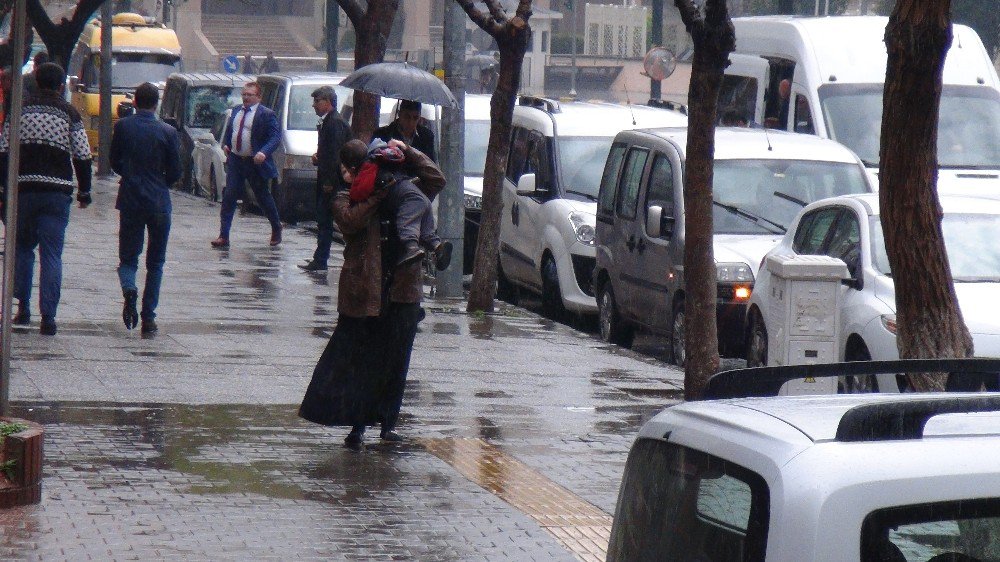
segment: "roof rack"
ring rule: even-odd
[[[534,96],[521,95],[518,99],[518,105],[535,108],[550,113],[561,113],[561,108],[559,102],[553,99]]]
[[[823,378],[843,376],[934,372],[976,374],[1000,373],[1000,359],[963,358],[959,359],[913,359],[889,361],[868,361],[738,369],[718,373],[710,378],[703,395],[704,399],[717,399],[776,396],[783,384],[789,381],[806,378]]]
[[[674,101],[654,98],[648,99],[647,105],[651,107],[671,110],[679,112],[685,115],[688,115],[688,109],[686,105]]]
[[[925,425],[930,418],[944,414],[1000,411],[1000,396],[954,395],[942,395],[938,397],[929,397],[918,400],[892,401],[860,405],[848,410],[841,418],[836,435],[836,440],[844,442],[858,442],[921,439]]]

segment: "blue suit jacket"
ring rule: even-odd
[[[281,143],[281,129],[276,114],[264,105],[257,104],[257,114],[253,116],[253,121],[251,129],[251,147],[252,153],[262,152],[266,157],[265,161],[257,167],[261,176],[267,179],[273,179],[278,177],[277,169],[272,158],[272,154]],[[232,145],[234,129],[237,125],[234,121],[238,111],[242,106],[237,105],[230,111],[228,131],[222,145],[231,149]],[[234,154],[230,153],[229,158],[234,158]]]
[[[110,150],[110,162],[113,170],[121,176],[116,208],[124,212],[139,211],[171,213],[169,187],[179,179],[182,173],[179,152],[179,141],[176,129],[158,120],[151,110],[139,110],[136,114],[118,120],[115,125]]]

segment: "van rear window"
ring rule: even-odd
[[[742,467],[696,450],[655,439],[640,439],[635,443],[628,457],[613,524],[607,561],[647,560],[735,562],[764,560],[769,517],[769,493],[766,483],[759,475]]]

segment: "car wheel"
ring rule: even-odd
[[[554,320],[562,320],[565,316],[566,310],[563,304],[560,288],[557,268],[554,260],[550,257],[544,261],[542,268],[542,304],[543,314]]]
[[[747,354],[746,358],[748,367],[762,367],[767,365],[768,341],[768,337],[766,327],[760,314],[755,312],[751,318],[747,346]]]
[[[517,304],[518,300],[518,289],[506,276],[498,259],[497,266],[497,298],[498,298],[512,304]]]
[[[842,376],[838,382],[838,391],[842,393],[868,393],[879,392],[878,382],[874,375]],[[871,355],[864,343],[851,343],[845,355],[845,361],[849,362],[864,361],[871,361]]]
[[[625,323],[620,316],[612,288],[608,282],[600,292],[598,301],[599,317],[599,328],[601,337],[604,341],[625,347],[630,347],[634,337],[634,329]]]
[[[686,363],[686,341],[685,318],[685,310],[684,301],[682,300],[675,305],[672,316],[670,342],[671,359],[676,366],[684,367]]]
[[[219,195],[218,184],[216,175],[215,170],[213,165],[210,170],[210,182],[209,191],[207,196],[210,200],[214,202],[218,202],[220,198]]]

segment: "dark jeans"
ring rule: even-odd
[[[224,189],[220,215],[221,220],[219,237],[228,239],[238,200],[243,196],[245,182],[249,182],[257,201],[270,223],[273,233],[281,230],[281,224],[279,214],[269,186],[271,180],[260,175],[258,166],[254,165],[251,157],[241,157],[231,154],[226,160],[226,185]]]
[[[61,293],[62,267],[61,255],[64,247],[65,233],[69,219],[72,196],[58,192],[22,192],[18,198],[18,215],[16,239],[15,274],[13,293],[23,307],[29,307],[30,303],[35,255],[35,248],[39,247],[40,269],[40,311],[43,318],[55,319]]]
[[[146,278],[142,301],[141,319],[153,321],[158,303],[167,246],[171,222],[170,214],[141,211],[133,211],[120,213],[120,227],[119,250],[120,265],[118,269],[118,273],[122,289],[136,289],[136,278],[138,267],[138,259],[143,249],[144,231],[148,230],[149,243],[146,253]]]
[[[395,217],[396,229],[401,243],[418,242],[427,249],[432,250],[442,242],[436,230],[430,201],[422,191],[410,182],[400,182],[392,187],[383,203]]]
[[[332,204],[334,193],[323,193],[321,188],[317,187],[317,194],[316,220],[317,224],[317,246],[313,256],[313,261],[324,264],[327,264],[329,258],[331,245],[333,240],[333,227]]]

